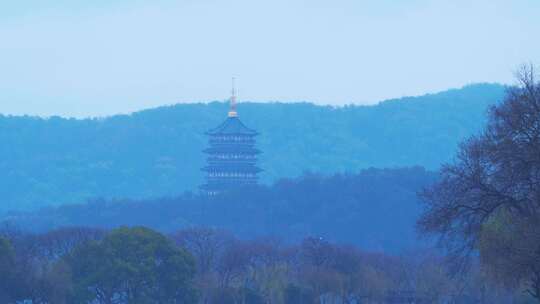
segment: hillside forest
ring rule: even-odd
[[[0,214],[8,210],[35,210],[45,206],[78,203],[97,198],[112,199],[151,199],[181,195],[185,191],[195,191],[203,181],[201,169],[206,161],[201,151],[207,147],[207,139],[204,132],[219,125],[226,117],[228,105],[224,102],[182,104],[103,118],[71,119],[58,117],[0,116],[0,178],[3,182],[0,192],[3,202],[0,206]],[[460,141],[480,130],[485,123],[485,115],[489,107],[504,98],[505,86],[493,84],[478,84],[434,94],[385,101],[373,106],[346,106],[340,107],[320,106],[305,102],[295,103],[240,103],[239,116],[247,126],[260,132],[257,145],[262,152],[259,165],[265,171],[260,174],[262,184],[269,185],[281,178],[295,178],[307,172],[329,175],[340,173],[355,173],[371,167],[390,168],[421,166],[429,170],[438,170],[441,164],[452,159]]]

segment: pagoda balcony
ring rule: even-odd
[[[262,171],[261,169],[257,168],[253,169],[255,170],[237,171],[222,171],[206,170],[202,170],[207,172],[206,176],[216,178],[239,178],[256,177],[258,172]]]
[[[256,174],[263,171],[263,170],[257,167],[253,166],[254,167],[241,169],[231,170],[226,170],[222,168],[210,167],[206,167],[201,170],[208,173],[206,174],[208,175],[213,174],[213,176],[228,177],[244,176],[248,176],[251,174]]]
[[[257,142],[252,138],[231,139],[215,138],[210,138],[208,142],[211,144],[235,144],[233,145],[244,144],[253,145]]]
[[[237,162],[241,163],[250,162],[254,162],[258,161],[258,158],[254,155],[247,155],[233,156],[229,156],[217,155],[215,154],[208,157],[207,156],[207,161],[212,162],[226,162],[224,163]]]
[[[228,181],[236,181],[251,180],[255,180],[259,179],[259,177],[255,175],[249,176],[232,176],[227,177],[217,176],[207,175],[208,181],[221,181],[219,182]]]
[[[261,154],[261,151],[251,146],[213,146],[202,151],[205,153],[210,154],[248,154],[246,155],[255,154]]]

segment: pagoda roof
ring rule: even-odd
[[[256,183],[256,179],[253,179],[251,182],[247,180],[246,181],[241,183],[233,181],[229,182],[222,182],[224,181],[216,182],[209,182],[205,184],[199,186],[199,189],[206,190],[223,191],[230,190],[253,185]]]
[[[206,132],[207,135],[249,135],[254,136],[259,135],[257,131],[250,129],[243,124],[238,117],[228,117],[222,124],[217,127]]]
[[[252,154],[259,154],[262,152],[261,151],[255,148],[247,146],[235,145],[220,145],[218,146],[216,145],[211,147],[204,150],[203,151],[203,152],[208,153],[231,153]]]
[[[203,171],[235,171],[250,172],[255,173],[262,172],[263,170],[256,166],[252,164],[251,164],[232,162],[233,163],[228,163],[210,164],[206,166],[201,169]]]

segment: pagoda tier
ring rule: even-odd
[[[208,194],[213,195],[243,186],[256,184],[258,180],[257,174],[263,170],[256,166],[257,160],[257,156],[262,152],[255,148],[257,132],[246,127],[240,120],[234,111],[234,116],[229,113],[229,117],[219,126],[205,133],[209,138],[209,147],[202,152],[207,153],[207,165],[201,169],[206,175],[206,183],[200,186],[201,190]]]

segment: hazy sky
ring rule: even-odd
[[[16,0],[0,2],[0,113],[77,116],[105,115],[182,102],[222,100],[229,96],[231,76],[238,78],[240,100],[266,101],[270,100],[297,101],[303,100],[326,104],[371,103],[387,98],[428,93],[476,82],[513,83],[513,71],[522,63],[540,64],[540,0],[454,0],[450,1],[406,0],[270,0],[183,0],[130,0]]]

